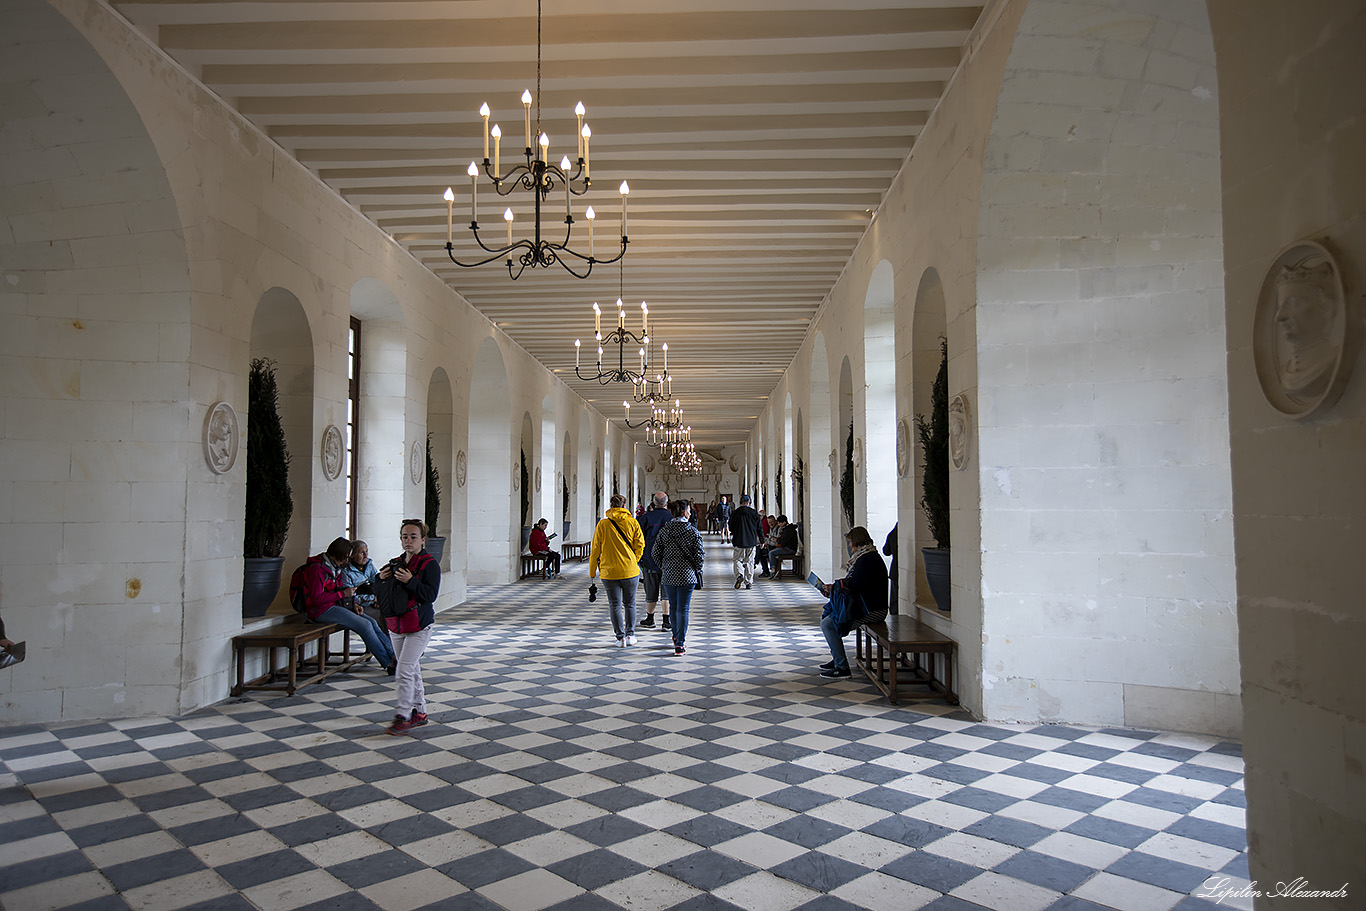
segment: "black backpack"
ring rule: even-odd
[[[290,603],[294,611],[301,613],[306,612],[306,591],[304,574],[310,563],[306,561],[292,572],[288,590]]]

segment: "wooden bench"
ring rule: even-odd
[[[857,664],[888,698],[891,704],[897,704],[898,683],[907,682],[927,685],[944,696],[949,704],[959,704],[953,688],[953,665],[956,655],[956,642],[908,615],[889,615],[885,621],[859,625],[855,630],[855,659]],[[934,675],[934,654],[944,655],[944,677],[942,681]],[[898,680],[898,668],[904,656],[911,656],[914,662],[904,668],[909,674],[909,679]],[[925,655],[925,666],[921,666],[919,658]]]
[[[291,619],[270,628],[233,637],[232,643],[237,670],[236,684],[230,690],[232,696],[238,696],[247,690],[282,690],[290,697],[303,687],[324,679],[340,671],[346,671],[369,654],[363,648],[356,656],[351,654],[351,631],[330,623],[309,623],[300,617]],[[245,651],[249,648],[266,648],[268,673],[249,681],[245,681]],[[332,651],[330,645],[331,634],[343,632],[342,651]],[[276,649],[286,649],[286,660],[283,666],[276,665]],[[317,643],[317,654],[304,659],[306,646]],[[301,667],[312,672],[304,679],[298,679]]]
[[[783,578],[783,563],[790,563],[790,573],[800,579],[805,579],[804,564],[804,554],[799,552],[795,554],[786,554],[770,558],[772,564],[773,576],[775,580]]]
[[[579,542],[577,543],[564,543],[562,546],[562,560],[566,560],[582,561],[589,558],[591,546],[591,542]]]
[[[521,568],[520,579],[524,579],[530,576],[538,575],[542,578],[548,578],[548,562],[546,553],[534,554],[524,551],[521,555]]]

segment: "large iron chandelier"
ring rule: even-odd
[[[632,424],[630,418],[630,401],[623,401],[625,415],[624,424],[631,429],[644,429],[646,433],[646,444],[657,445],[663,440],[669,440],[678,437],[691,428],[685,428],[683,421],[683,411],[680,400],[675,399],[672,407],[667,408],[656,403],[652,396],[647,402],[652,411],[647,419]]]
[[[471,269],[505,257],[510,277],[515,280],[527,269],[558,264],[576,278],[588,278],[595,264],[616,262],[623,257],[629,242],[627,214],[629,187],[625,180],[618,186],[621,199],[620,245],[609,258],[596,257],[593,226],[596,214],[591,205],[583,212],[588,224],[588,254],[569,248],[574,222],[571,198],[585,195],[591,186],[589,148],[592,129],[583,121],[585,109],[581,101],[574,107],[577,120],[577,161],[573,165],[565,154],[557,167],[549,158],[549,138],[541,129],[540,99],[541,87],[541,3],[537,4],[537,83],[535,129],[537,141],[533,147],[531,106],[534,98],[527,89],[520,98],[524,109],[525,161],[502,175],[500,158],[501,128],[496,122],[490,131],[491,110],[486,102],[479,110],[484,126],[482,169],[497,196],[506,197],[519,188],[531,192],[534,208],[532,237],[514,239],[514,216],[510,206],[502,214],[507,226],[507,244],[490,247],[479,234],[478,207],[479,166],[472,161],[467,170],[471,185],[471,231],[478,246],[490,256],[474,262],[463,262],[455,256],[452,233],[455,193],[449,186],[442,195],[448,206],[448,256],[454,264]],[[560,243],[542,237],[542,206],[558,187],[563,187],[565,200],[564,239]],[[490,134],[495,142],[492,163],[489,156]]]

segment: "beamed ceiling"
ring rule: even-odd
[[[116,10],[398,242],[610,419],[619,419],[624,387],[579,381],[573,374],[575,337],[584,339],[585,362],[593,356],[591,304],[598,300],[612,323],[620,287],[635,329],[641,300],[649,301],[652,335],[670,345],[669,366],[699,449],[744,441],[958,66],[984,4],[932,0],[544,0],[540,113],[554,162],[574,147],[574,103],[583,101],[591,128],[591,195],[575,201],[578,238],[585,204],[597,209],[598,255],[619,232],[621,180],[630,182],[629,247],[623,266],[600,266],[584,281],[555,268],[530,270],[514,282],[500,263],[464,270],[447,259],[444,188],[454,186],[456,255],[471,259],[468,163],[483,156],[480,104],[487,101],[504,132],[503,169],[525,144],[520,94],[536,88],[536,6],[533,0],[267,0],[111,0]],[[480,232],[495,242],[506,237],[501,202],[484,182],[480,189]],[[546,220],[563,233],[563,198],[552,195]],[[512,206],[522,235],[530,222],[529,199]]]

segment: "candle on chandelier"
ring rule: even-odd
[[[570,217],[572,213],[570,183],[568,173],[571,164],[567,156],[563,156],[560,165],[564,180],[566,197],[566,216]]]
[[[455,198],[452,187],[447,187],[442,197],[447,201],[448,207],[448,244],[452,243],[453,202]]]
[[[597,366],[600,372],[601,368],[603,349],[601,345],[599,345],[597,351]]]
[[[477,213],[477,181],[478,169],[473,160],[468,167],[467,172],[470,177],[472,194],[471,201],[471,211],[472,221],[477,223],[478,218]]]
[[[667,357],[668,347],[667,343],[663,343],[662,345],[664,364],[664,372],[667,377]]]
[[[642,313],[642,335],[648,339],[648,307],[646,302],[642,301],[641,305]]]
[[[583,120],[586,109],[581,101],[575,105],[575,112],[577,120],[577,131],[579,135],[578,152],[578,156],[581,160],[584,156],[582,136]]]
[[[629,421],[629,411],[630,405],[629,401],[623,400],[623,404],[626,415],[627,420]]]
[[[510,208],[506,208],[503,216],[507,224],[507,244],[510,248],[512,245],[512,230],[513,214]]]
[[[624,309],[622,307],[622,303],[619,298],[618,303],[618,329],[625,329]]]
[[[623,237],[627,237],[627,206],[630,189],[627,182],[623,181],[620,185],[619,190],[622,200],[621,233]]]
[[[521,101],[524,107],[525,132],[526,148],[529,155],[532,147],[531,137],[530,109],[532,101],[532,96],[528,89],[524,91],[521,97]]]
[[[547,163],[549,162],[548,155],[548,148],[549,140],[547,134],[541,132],[538,143],[540,150],[539,156],[541,161]]]
[[[585,179],[589,178],[590,168],[589,141],[591,137],[591,130],[589,126],[585,124],[582,128],[580,132],[582,139],[582,157],[584,164],[584,171]]]
[[[642,346],[639,350],[640,364],[641,366],[642,376],[645,369],[646,364],[645,357],[645,351]]]
[[[482,103],[479,112],[483,119],[483,128],[484,132],[483,141],[483,158],[487,162],[489,155],[489,127],[490,109],[487,103]]]
[[[576,359],[576,372],[578,371],[580,364],[580,356],[581,344],[579,339],[575,339]]]
[[[601,339],[601,332],[600,323],[601,311],[598,303],[594,302],[593,306],[595,325],[595,336],[597,339]]]
[[[594,246],[593,239],[594,235],[593,228],[595,216],[595,212],[592,206],[588,206],[585,212],[585,216],[588,221],[589,247],[589,258],[592,259],[594,254]]]

